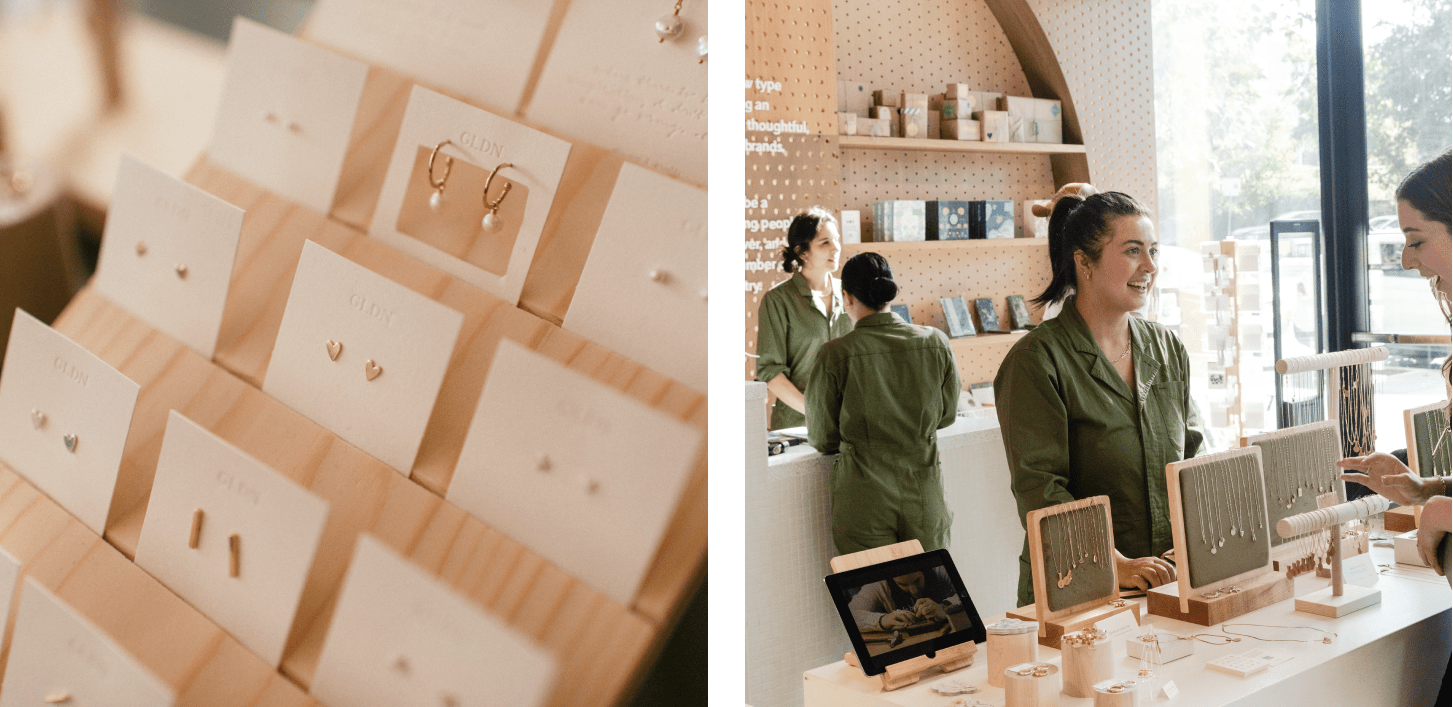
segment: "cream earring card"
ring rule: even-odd
[[[405,475],[410,473],[463,323],[463,315],[365,268],[309,240],[305,243],[263,385],[263,391]]]
[[[212,357],[220,327],[245,211],[175,178],[123,154],[105,229],[94,285],[98,291],[148,323],[207,358]]]
[[[327,502],[173,410],[169,416],[150,499],[135,556],[135,563],[239,640],[242,644],[272,665],[278,665],[328,514]]]
[[[234,22],[228,53],[228,69],[207,156],[214,164],[324,215],[330,211],[368,72],[368,66],[238,16]]]
[[[505,339],[498,348],[446,498],[623,605],[631,605],[660,542],[703,443],[701,430]]]
[[[562,327],[615,351],[706,395],[707,300],[706,233],[707,200],[705,191],[628,163],[621,170]]]
[[[71,340],[18,308],[12,326],[0,382],[0,459],[98,534],[103,534],[139,390],[137,384]]]
[[[660,41],[653,28],[657,19],[671,14],[671,2],[620,2],[613,0],[572,0],[524,117],[565,136],[604,146],[640,163],[702,186],[707,184],[707,64],[698,62],[697,46],[707,33],[708,3],[704,0],[686,0],[678,16],[684,27],[677,37]]]
[[[34,579],[28,577],[24,583],[4,676],[4,690],[0,694],[0,707],[29,707],[48,704],[86,705],[105,705],[109,707],[166,707],[175,703],[173,691],[112,639]]]
[[[508,113],[515,113],[522,98],[552,10],[552,2],[499,2],[481,3],[476,0],[414,0],[404,3],[387,0],[320,0],[308,18],[308,37],[370,62],[395,69],[425,83]]]
[[[536,706],[544,703],[558,668],[554,656],[511,627],[461,597],[368,534],[359,535],[311,687],[311,694],[327,704],[360,707],[391,707],[411,704]]]
[[[511,303],[516,305],[571,149],[570,143],[417,86],[412,91],[371,226],[369,235]],[[491,171],[496,174],[486,195],[484,187]],[[487,208],[485,201],[499,205],[497,209]],[[432,171],[429,166],[431,154],[435,157]]]

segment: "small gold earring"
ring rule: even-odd
[[[195,549],[199,547],[201,530],[204,517],[204,512],[201,508],[194,509],[188,544],[190,549]]]
[[[138,257],[146,255],[148,251],[146,244],[142,241],[138,241],[135,245],[135,252]]]
[[[343,347],[341,343],[331,340],[327,340],[325,343],[325,348],[330,359],[331,360],[336,361],[340,354]]]
[[[684,26],[678,15],[681,9],[682,0],[677,0],[672,14],[660,17],[654,22],[654,29],[658,37],[658,44],[668,39],[673,39],[681,34]]]
[[[481,223],[483,230],[488,233],[495,233],[501,230],[504,221],[497,216],[498,208],[512,188],[512,183],[507,181],[498,198],[491,202],[489,198],[489,191],[492,181],[502,168],[513,167],[512,163],[502,163],[495,168],[486,179],[482,199],[485,206],[489,209],[489,213],[484,216]]]
[[[444,156],[444,169],[443,176],[436,180],[434,176],[434,165],[442,147],[451,143],[449,139],[436,144],[431,153],[428,164],[428,180],[434,192],[429,199],[429,206],[432,211],[439,212],[444,208],[444,191],[447,179],[452,171],[453,158],[447,155]]]
[[[31,414],[31,418],[34,429],[39,429],[46,423],[46,415],[37,409],[32,409]]]
[[[377,378],[383,371],[382,367],[377,364],[371,359],[370,359],[365,362],[365,375],[367,380],[371,381]]]
[[[78,444],[78,437],[73,434],[67,434],[63,436],[63,442],[68,452],[74,453]]]
[[[70,702],[72,698],[69,692],[61,691],[63,692],[53,693],[44,697],[43,700],[46,704],[61,704]]]
[[[174,269],[177,276],[181,279],[185,279],[188,273],[188,269],[186,265],[182,264],[177,264]]]
[[[240,536],[234,533],[229,536],[229,576],[235,578],[240,576]]]

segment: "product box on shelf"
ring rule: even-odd
[[[1032,120],[1038,117],[1037,99],[1028,97],[1010,96],[1005,96],[1003,100],[1003,110],[1008,113],[1011,118],[1020,118],[1028,120]]]
[[[874,203],[874,242],[908,242],[925,240],[925,208],[926,202],[918,200],[888,200]]]
[[[841,210],[839,217],[839,228],[842,244],[854,244],[861,243],[861,219],[859,210]]]
[[[968,83],[950,83],[946,84],[945,99],[959,99],[967,97],[975,92],[970,91]]]
[[[988,91],[977,92],[978,104],[974,111],[1004,111],[1005,94],[1001,93]]]
[[[839,135],[857,135],[857,120],[858,116],[854,113],[848,112],[838,112],[839,122]]]
[[[873,104],[873,96],[867,84],[849,81],[840,81],[840,94],[843,98],[843,111],[853,113],[861,117],[869,117],[869,110]]]
[[[879,89],[872,92],[873,106],[901,107],[900,101],[901,101],[902,92],[889,89]]]
[[[979,120],[965,119],[957,119],[953,120],[945,119],[940,122],[941,139],[950,140],[981,140]]]
[[[1009,142],[1016,142],[1020,143],[1029,142],[1036,142],[1036,136],[1032,134],[1035,124],[1033,120],[1015,116],[1011,114],[1008,117],[1008,126]]]
[[[901,137],[925,139],[928,132],[927,116],[928,110],[928,98],[927,94],[903,92],[901,99]]]
[[[974,118],[980,121],[982,140],[986,142],[1008,142],[1009,138],[1008,131],[1008,113],[1003,111],[986,110],[973,113]]]
[[[860,117],[856,119],[857,127],[857,134],[875,137],[891,137],[892,121],[887,119],[864,118]]]
[[[889,136],[896,137],[901,137],[902,133],[901,120],[899,112],[899,108],[890,106],[875,106],[872,110],[872,116],[876,119],[886,121],[889,126]]]
[[[967,97],[951,99],[946,98],[940,111],[943,118],[949,120],[970,118],[974,112],[980,109],[977,98]]]
[[[933,94],[928,96],[927,129],[927,139],[941,139],[941,113],[944,100],[942,94]]]
[[[1063,142],[1062,129],[1062,112],[1061,101],[1054,99],[1035,99],[1035,112],[1034,116],[1035,126],[1035,134],[1038,142],[1058,144]]]
[[[1014,202],[1010,200],[989,200],[981,202],[983,206],[984,238],[1014,238],[1015,234],[1014,223]]]
[[[953,201],[939,200],[926,202],[926,240],[966,240],[970,238],[970,214],[972,201]]]

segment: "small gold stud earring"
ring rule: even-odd
[[[60,704],[70,702],[72,698],[69,692],[60,692],[51,694],[44,697],[44,702],[47,704]]]
[[[449,139],[436,144],[430,155],[428,166],[428,177],[430,185],[435,191],[429,198],[429,208],[435,212],[441,212],[444,206],[444,192],[447,180],[452,170],[453,158],[447,155],[444,156],[444,166],[443,175],[436,180],[434,176],[434,165],[442,147],[451,143]]]
[[[39,429],[46,423],[46,415],[37,409],[32,409],[31,414],[31,418],[34,429]]]
[[[177,276],[181,279],[185,279],[188,273],[188,269],[186,265],[182,264],[177,264],[174,269]]]
[[[204,512],[201,508],[194,509],[188,544],[190,549],[195,549],[199,547],[200,537],[204,516]]]
[[[490,210],[482,219],[481,226],[486,233],[496,233],[502,229],[503,221],[498,215],[498,208],[512,188],[513,184],[507,181],[498,198],[491,202],[489,198],[489,191],[492,181],[502,168],[513,168],[512,163],[502,163],[495,168],[486,179],[482,197],[483,203]]]
[[[649,279],[654,282],[659,283],[666,283],[670,278],[668,271],[657,269],[649,271]]]
[[[240,536],[232,533],[229,537],[229,576],[235,578],[240,576]]]
[[[147,255],[148,249],[145,243],[139,240],[135,245],[135,251],[137,256],[142,256]]]
[[[400,674],[407,675],[411,673],[411,667],[407,658],[403,656],[398,656],[392,664],[393,669]]]
[[[377,364],[371,359],[368,359],[365,364],[365,372],[366,380],[371,381],[377,378],[383,371],[382,367]]]
[[[548,455],[541,454],[538,460],[536,467],[538,471],[546,472],[552,469],[552,463]]]
[[[342,350],[342,343],[331,340],[327,340],[325,343],[325,348],[330,359],[331,360],[336,361]]]

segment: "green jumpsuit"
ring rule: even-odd
[[[836,454],[830,483],[833,539],[839,553],[846,554],[918,538],[926,551],[947,548],[952,517],[944,501],[939,462],[936,431],[955,422],[960,383],[947,337],[936,329],[908,324],[891,311],[864,316],[851,332],[822,346],[805,395],[810,443],[823,454]]]
[[[767,383],[783,372],[795,387],[805,394],[809,376],[821,345],[852,330],[852,320],[844,311],[839,281],[834,278],[831,305],[826,315],[815,306],[810,285],[799,271],[769,290],[763,297],[759,310],[756,380]],[[773,409],[769,429],[804,426],[806,417],[778,399]]]
[[[1204,438],[1199,418],[1189,394],[1189,359],[1181,340],[1161,325],[1131,316],[1135,390],[1127,385],[1101,351],[1071,299],[1059,316],[1035,328],[1012,348],[1001,365],[994,384],[996,405],[1021,524],[1032,510],[1101,494],[1110,498],[1115,548],[1128,558],[1158,556],[1173,546],[1165,474],[1166,464],[1195,456]],[[1020,559],[1019,606],[1034,602],[1027,541]]]

